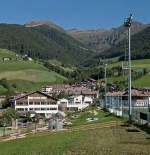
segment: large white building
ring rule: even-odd
[[[58,111],[58,106],[57,99],[54,98],[47,94],[37,91],[30,93],[24,95],[18,96],[13,99],[11,99],[11,107],[15,108],[19,113],[26,114],[26,112],[30,111],[31,112],[35,112],[48,118],[49,117],[53,114],[57,113]]]

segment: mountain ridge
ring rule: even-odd
[[[86,44],[91,48],[99,52],[105,51],[106,50],[111,47],[115,45],[119,42],[125,38],[127,32],[124,31],[126,31],[123,25],[117,28],[113,28],[109,30],[105,29],[89,30],[79,30],[75,29],[69,30],[67,32],[74,37],[80,41]],[[150,24],[144,24],[140,22],[134,22],[134,20],[131,26],[131,36],[139,32],[149,26],[150,26]]]
[[[51,28],[53,28],[63,32],[66,32],[63,28],[59,26],[54,23],[47,20],[42,20],[44,21],[33,21],[25,23],[24,26],[29,27],[34,27],[42,25],[46,25],[50,27]]]
[[[22,25],[14,24],[0,24],[0,36],[1,34],[0,41],[0,48],[4,48],[12,50],[18,53],[25,54],[26,54],[30,57],[34,58],[50,60],[55,59],[63,63],[64,62],[68,64],[73,65],[80,64],[83,60],[88,58],[88,56],[92,56],[93,54],[92,52],[87,49],[85,45],[66,33],[63,32],[50,27],[46,25],[42,25],[34,27],[27,27]]]

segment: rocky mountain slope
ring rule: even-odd
[[[110,30],[101,29],[95,30],[86,30],[84,31],[75,29],[69,30],[68,29],[68,34],[69,34],[86,44],[93,49],[97,51],[101,52],[115,45],[122,40],[125,39],[127,32],[126,28],[123,27],[125,26],[121,26],[117,28],[113,28]],[[131,28],[131,36],[139,32],[149,26],[150,26],[150,24],[143,24],[139,22],[133,22]]]

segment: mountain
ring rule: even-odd
[[[137,33],[133,35],[132,36],[130,40],[131,40],[131,58],[132,60],[141,59],[146,59],[150,58],[150,26]],[[121,61],[124,60],[125,51],[125,47],[126,41],[124,40],[121,41],[116,44],[116,45],[101,53],[100,53],[99,57],[101,58],[102,56],[106,58],[111,58],[119,56],[122,56],[118,59]],[[127,53],[128,55],[128,52]]]
[[[75,29],[69,30],[68,29],[68,34],[72,35],[74,37],[80,41],[81,41],[86,44],[91,48],[97,51],[101,52],[108,49],[109,48],[115,45],[119,42],[124,39],[127,33],[126,28],[125,30],[124,26],[121,26],[117,28],[113,28],[110,30],[101,29],[95,30],[83,30],[85,31]],[[149,26],[150,26],[150,24],[143,24],[139,22],[132,22],[131,31],[131,36],[139,32]]]
[[[65,30],[61,27],[49,21],[45,20],[46,21],[34,21],[28,22],[25,24],[23,24],[27,27],[36,27],[42,25],[46,25],[50,27],[48,28],[53,28],[60,31],[65,32]]]
[[[93,57],[94,53],[90,50],[87,48],[88,47],[71,36],[67,34],[61,30],[61,31],[56,28],[50,27],[50,25],[45,24],[41,24],[34,26],[33,21],[32,24],[26,24],[26,26],[14,24],[0,24],[0,48],[3,48],[15,51],[15,52],[23,54],[27,54],[30,57],[39,59],[50,60],[56,59],[62,63],[73,66],[78,65],[82,62],[90,57]]]

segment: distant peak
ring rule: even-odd
[[[23,24],[27,27],[34,27],[42,25],[46,25],[50,27],[51,28],[57,29],[57,30],[65,32],[65,30],[61,27],[49,21],[45,20],[43,21],[34,21],[28,22],[25,24]]]

